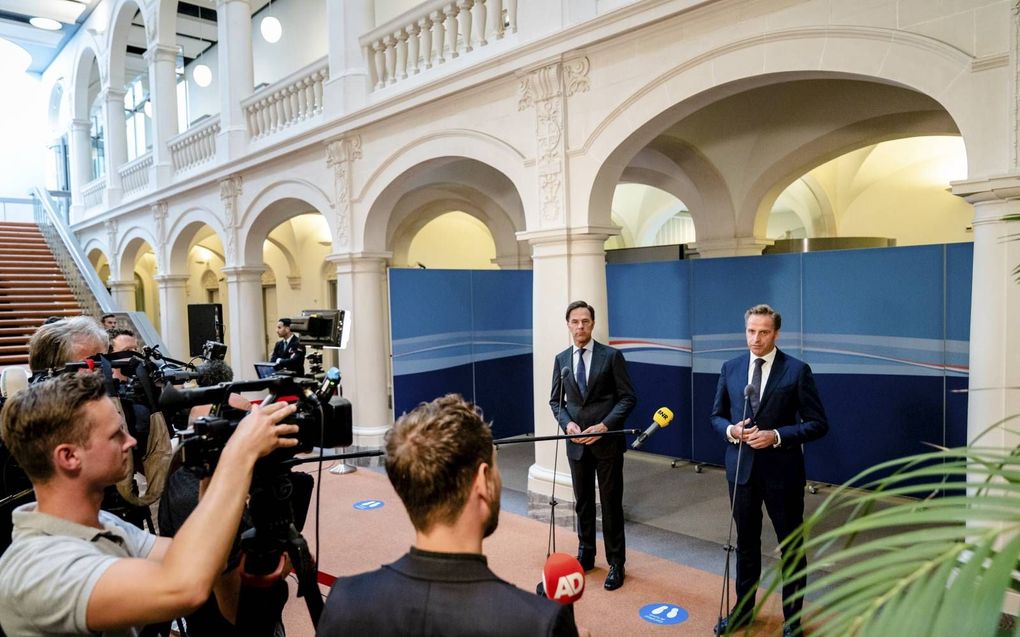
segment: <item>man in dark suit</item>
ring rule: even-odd
[[[725,464],[737,533],[736,586],[737,599],[749,598],[716,625],[716,635],[734,631],[750,623],[750,612],[761,571],[762,504],[766,508],[775,528],[778,540],[782,542],[803,521],[805,472],[802,444],[822,437],[829,430],[825,414],[809,365],[776,349],[775,345],[781,326],[781,315],[767,305],[756,305],[745,312],[746,339],[750,351],[724,363],[719,379],[711,420],[716,431],[728,441]],[[784,636],[800,634],[800,621],[794,617],[802,608],[802,598],[792,599],[806,584],[803,578],[783,583]],[[744,418],[745,389],[750,386],[747,410]],[[788,546],[783,549],[784,556],[800,547]],[[803,559],[798,568],[807,566]]]
[[[416,635],[479,636],[574,636],[578,635],[571,606],[561,605],[518,588],[498,578],[488,567],[482,551],[482,540],[496,530],[499,515],[501,484],[490,429],[474,406],[453,394],[425,403],[400,418],[386,437],[385,469],[394,488],[404,504],[415,530],[415,542],[406,556],[375,571],[337,580],[329,595],[315,635],[319,637],[354,635],[392,636]]]
[[[567,326],[574,344],[556,356],[554,367],[550,405],[561,429],[567,434],[598,433],[622,429],[626,419],[636,403],[636,396],[626,368],[626,362],[620,350],[595,342],[592,338],[595,318],[595,309],[583,301],[575,301],[568,306],[566,313]],[[623,456],[626,446],[622,435],[574,438],[567,443],[567,454],[571,471],[578,522],[578,560],[586,571],[594,568],[596,528],[595,479],[598,475],[606,557],[610,567],[605,583],[605,589],[614,590],[622,586],[624,580],[625,546],[623,507]]]
[[[304,373],[305,346],[300,343],[298,336],[290,330],[291,322],[289,318],[283,318],[278,321],[276,329],[278,335],[281,339],[274,347],[271,358],[271,362],[275,363],[278,370],[289,370],[301,377]]]

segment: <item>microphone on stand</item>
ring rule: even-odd
[[[585,578],[583,569],[577,559],[570,555],[562,553],[551,553],[547,559],[543,568],[543,582],[541,587],[544,591],[545,596],[549,599],[564,605],[571,605],[582,597],[585,586]]]
[[[670,424],[674,416],[673,412],[668,407],[660,407],[655,413],[653,417],[653,423],[642,433],[638,437],[631,446],[631,449],[639,449],[646,441],[650,436],[661,428],[664,428]]]

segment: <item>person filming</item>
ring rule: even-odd
[[[297,425],[280,423],[296,409],[281,402],[262,407],[243,419],[222,450],[217,467],[198,506],[173,539],[156,537],[100,509],[105,488],[124,478],[135,442],[107,394],[99,374],[67,374],[29,386],[7,401],[0,416],[0,436],[31,481],[37,501],[15,509],[13,542],[0,560],[0,626],[11,636],[73,635],[136,636],[143,626],[188,614],[205,602],[225,563],[245,503],[256,460],[279,448],[296,446]]]

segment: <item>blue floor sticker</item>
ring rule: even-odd
[[[689,615],[685,609],[670,603],[653,603],[641,607],[639,611],[639,616],[644,620],[650,623],[662,625],[669,625],[682,623],[688,619]]]
[[[382,501],[378,500],[363,500],[353,504],[353,508],[360,510],[372,510],[381,508],[385,505]]]

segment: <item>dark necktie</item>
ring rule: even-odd
[[[755,367],[752,373],[752,378],[751,383],[754,389],[754,391],[750,398],[750,404],[752,415],[756,413],[760,404],[760,400],[762,380],[762,369],[765,359],[761,358],[755,358]]]
[[[587,384],[586,369],[583,357],[585,349],[578,349],[578,362],[576,368],[576,381],[582,396],[586,394],[587,390]]]

